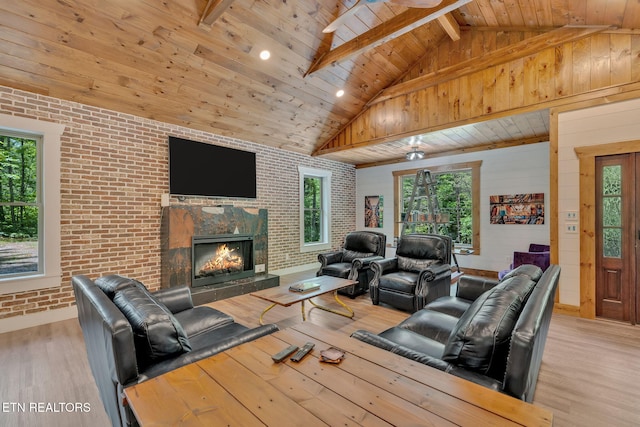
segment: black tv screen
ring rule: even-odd
[[[169,136],[169,190],[172,195],[219,197],[256,198],[256,153]]]

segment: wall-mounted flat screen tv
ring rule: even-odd
[[[256,198],[256,153],[169,136],[169,190],[171,195],[218,197]]]

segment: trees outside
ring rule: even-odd
[[[473,234],[472,229],[472,175],[470,170],[455,171],[431,174],[436,182],[436,193],[440,213],[449,214],[449,223],[439,224],[437,233],[450,236],[453,242],[465,245],[472,245]],[[415,179],[415,175],[404,176],[402,180],[403,206],[402,212],[407,213],[409,203],[413,189]],[[431,232],[428,224],[416,225],[416,232],[421,233]],[[423,202],[423,207],[428,205]]]
[[[0,135],[0,274],[20,272],[37,270],[37,245],[39,233],[38,178],[37,141],[33,139],[6,135]]]
[[[322,231],[321,227],[322,221],[322,179],[315,177],[304,177],[304,243],[320,242],[322,235]]]

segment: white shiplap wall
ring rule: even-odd
[[[640,139],[640,99],[627,101],[558,114],[558,192],[559,228],[559,262],[562,267],[562,274],[560,286],[560,303],[579,306],[580,302],[579,274],[580,260],[579,235],[566,233],[563,228],[566,223],[565,216],[568,211],[579,211],[579,162],[574,149],[580,147]]]
[[[359,230],[364,229],[364,196],[382,195],[384,199],[384,225],[381,231],[387,235],[387,241],[392,243],[394,238],[393,185],[392,171],[481,160],[481,198],[480,215],[481,255],[458,256],[460,266],[476,269],[499,271],[508,267],[511,261],[513,250],[527,250],[529,243],[549,244],[549,228],[548,221],[542,225],[489,225],[489,196],[503,194],[526,193],[537,193],[541,192],[545,194],[545,212],[549,211],[549,143],[539,143],[515,147],[423,160],[356,170],[356,225]]]

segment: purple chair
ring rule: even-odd
[[[531,264],[540,267],[544,272],[550,265],[550,245],[532,244],[529,245],[529,252],[514,252],[513,261],[509,269],[507,269],[500,271],[498,276],[500,280],[509,272],[521,265],[526,264]]]

